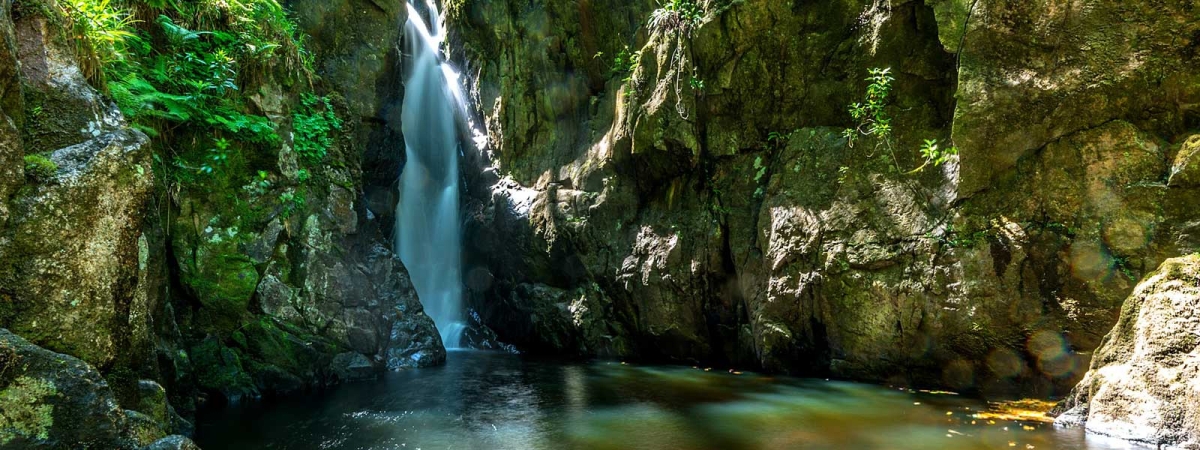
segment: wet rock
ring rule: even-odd
[[[167,431],[184,435],[191,435],[195,427],[188,421],[178,414],[174,407],[169,403],[166,390],[158,383],[152,380],[138,380],[137,387],[138,400],[134,410],[144,414],[163,426]]]
[[[152,444],[167,435],[163,427],[163,422],[160,422],[145,414],[131,410],[124,410],[129,437],[133,440],[135,447],[140,447]]]
[[[90,447],[122,449],[136,447],[128,437],[126,414],[119,407],[108,385],[95,369],[78,359],[38,347],[4,329],[0,329],[0,395],[0,447],[41,449]]]
[[[173,435],[161,439],[148,446],[145,447],[141,450],[201,450],[195,443],[185,436]]]
[[[355,381],[372,379],[377,377],[380,373],[379,366],[375,365],[365,356],[359,353],[349,352],[345,352],[334,357],[331,363],[331,370],[336,378],[341,381]]]
[[[1082,425],[1091,433],[1162,447],[1179,448],[1200,448],[1200,388],[1196,385],[1200,379],[1200,364],[1195,357],[1195,349],[1200,342],[1200,318],[1195,314],[1200,308],[1200,254],[1168,260],[1142,280],[1122,308],[1120,319],[1095,353],[1090,370],[1068,399],[1059,405],[1057,424],[1072,426]]]
[[[1187,188],[1195,188],[1200,187],[1200,135],[1193,135],[1184,141],[1177,153],[1170,174],[1168,185],[1172,187]]]

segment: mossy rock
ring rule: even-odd
[[[0,448],[102,448],[125,449],[134,447],[129,439],[126,419],[108,385],[96,370],[79,359],[39,347],[4,329],[0,329]]]
[[[195,259],[186,264],[181,278],[184,284],[190,287],[197,299],[207,311],[213,313],[217,326],[224,328],[232,328],[236,321],[246,313],[259,280],[259,275],[250,257],[238,252],[236,244],[229,242],[213,242],[213,237],[207,242],[200,244],[195,251]]]
[[[191,353],[191,358],[195,367],[197,383],[201,389],[221,395],[224,400],[230,403],[236,403],[248,398],[256,398],[260,395],[251,378],[244,368],[242,355],[237,349],[224,346],[216,338],[208,338],[192,348]]]

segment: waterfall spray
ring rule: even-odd
[[[396,250],[408,270],[426,313],[436,322],[445,348],[458,348],[465,328],[462,285],[461,236],[459,217],[459,182],[458,159],[460,153],[456,119],[464,106],[464,98],[458,84],[458,75],[438,51],[444,39],[443,25],[436,4],[427,0],[427,17],[409,2],[405,29],[407,60],[402,120],[407,162],[400,176],[400,197],[396,213]]]

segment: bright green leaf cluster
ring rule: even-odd
[[[342,129],[342,121],[334,111],[330,101],[327,97],[320,97],[310,94],[306,94],[301,97],[301,104],[293,116],[293,146],[296,153],[306,162],[310,164],[318,164],[324,160],[328,151],[334,144],[333,133]]]

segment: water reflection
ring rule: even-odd
[[[198,441],[206,449],[562,449],[1015,449],[1107,449],[1132,448],[1118,442],[1088,439],[1078,430],[1061,430],[1038,422],[976,417],[987,406],[979,401],[950,395],[913,393],[861,384],[707,372],[693,369],[627,366],[618,363],[562,364],[528,360],[508,354],[453,352],[446,367],[396,373],[379,382],[345,386],[327,393],[268,405],[255,405],[209,413],[200,419]]]

